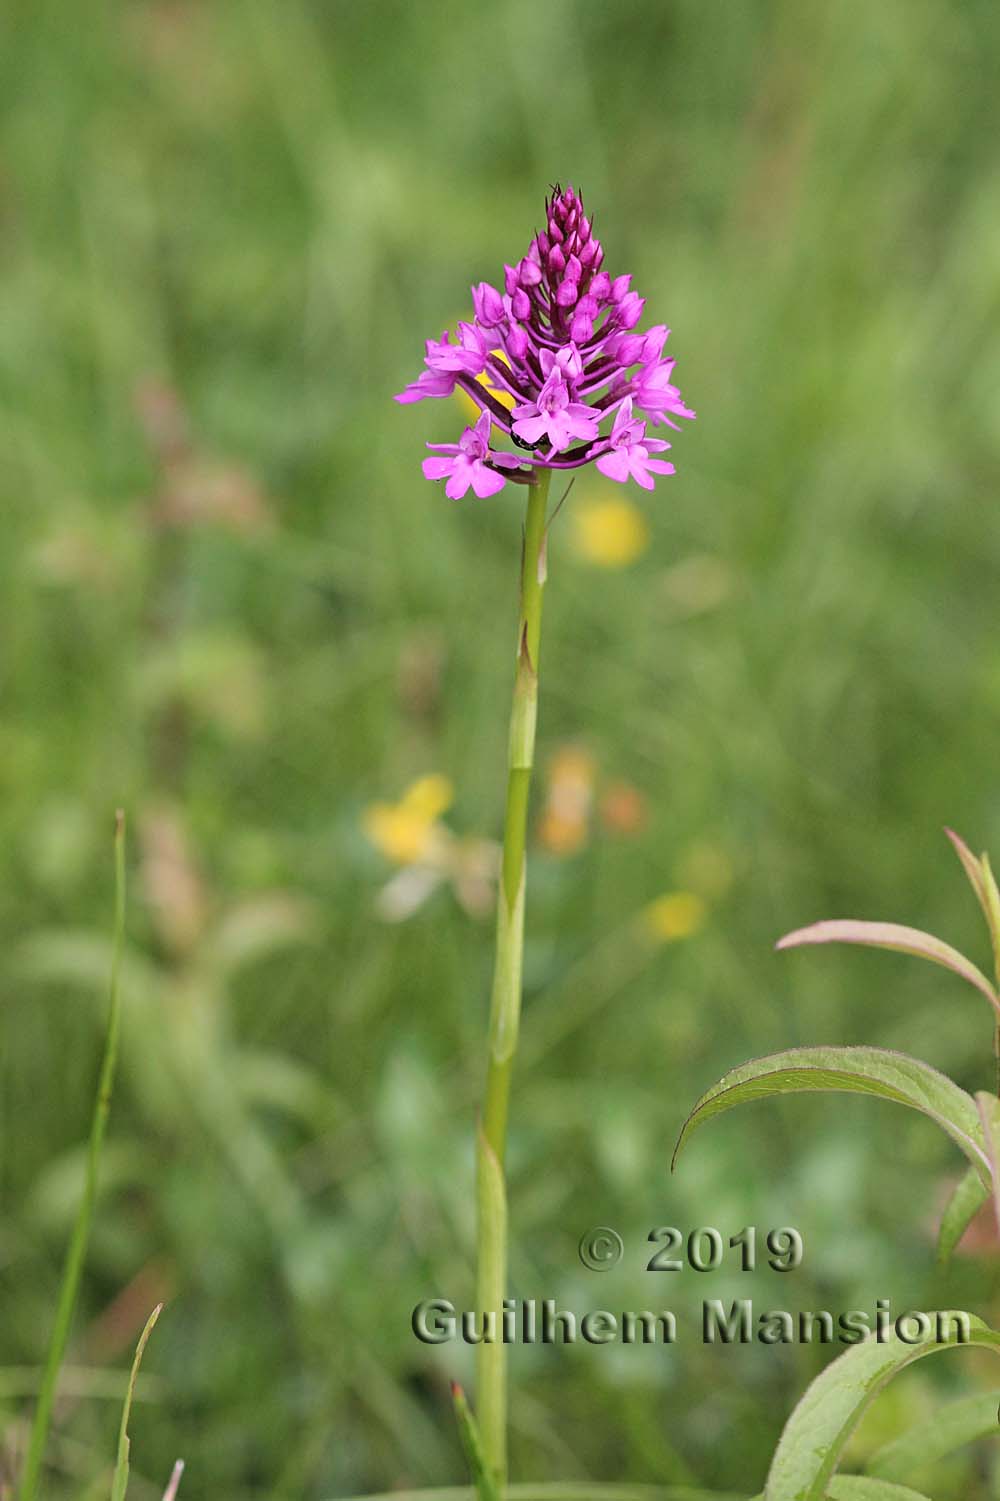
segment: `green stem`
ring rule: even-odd
[[[115,865],[115,915],[108,1020],[104,1053],[91,1127],[84,1190],[65,1259],[57,1309],[19,1491],[19,1501],[35,1501],[61,1364],[65,1353],[85,1257],[96,1198],[99,1163],[111,1099],[117,1057],[120,1026],[120,975],[125,913],[125,815],[117,813],[114,849]]]
[[[485,1460],[500,1490],[506,1481],[506,1350],[498,1335],[506,1282],[506,1204],[504,1170],[509,1092],[519,1028],[522,980],[527,813],[534,756],[542,601],[546,569],[546,514],[550,473],[542,469],[529,489],[523,543],[516,665],[509,739],[508,778],[501,881],[499,887],[494,976],[491,1001],[488,1066],[477,1159],[477,1308],[481,1316],[493,1312],[498,1324],[495,1341],[477,1346],[477,1413]]]

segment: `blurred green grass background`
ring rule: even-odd
[[[911,1050],[976,1088],[991,1077],[988,1018],[954,980],[901,958],[845,952],[775,957],[777,935],[823,915],[882,916],[929,927],[984,959],[978,915],[940,825],[1000,852],[998,574],[1000,212],[995,85],[1000,25],[992,0],[660,1],[510,3],[137,0],[7,3],[0,21],[0,410],[4,699],[0,721],[2,1202],[0,1395],[5,1479],[17,1465],[79,1184],[103,1023],[114,806],[129,810],[131,887],[124,1048],[95,1237],[53,1444],[50,1496],[91,1494],[111,1465],[120,1373],[151,1303],[167,1295],[132,1424],[135,1501],[153,1496],[183,1453],[186,1496],[326,1496],[463,1479],[446,1380],[470,1377],[471,1350],[419,1346],[408,1319],[421,1296],[472,1297],[471,1131],[481,1066],[492,930],[444,883],[403,921],[386,921],[384,887],[401,874],[365,833],[372,803],[396,804],[417,777],[449,778],[455,836],[495,839],[500,826],[521,494],[453,505],[419,475],[424,438],[451,439],[463,418],[452,402],[400,409],[389,399],[419,368],[423,340],[466,314],[469,285],[521,254],[554,178],[583,187],[613,270],[632,269],[653,321],[670,322],[681,387],[700,415],[674,443],[679,475],[637,503],[650,535],[628,567],[597,567],[581,543],[580,519],[606,492],[581,478],[551,536],[523,1036],[511,1144],[512,1291],[577,1308],[674,1307],[683,1329],[676,1349],[514,1350],[514,1473],[758,1487],[784,1417],[827,1351],[702,1348],[695,1314],[702,1298],[753,1295],[761,1307],[931,1306],[936,1294],[997,1319],[995,1244],[961,1261],[945,1291],[930,1286],[932,1220],[957,1156],[927,1122],[862,1101],[804,1099],[721,1122],[693,1143],[673,1180],[666,1165],[683,1114],[702,1089],[744,1056],[803,1042],[867,1042]],[[653,1226],[798,1225],[807,1259],[789,1278],[646,1274]],[[855,1450],[995,1374],[965,1356],[910,1373],[884,1400]],[[938,1498],[995,1495],[987,1454],[968,1454],[926,1481]],[[594,806],[560,839],[544,811],[570,754]],[[624,1236],[624,1265],[603,1279],[578,1265],[579,1234],[603,1222]],[[636,914],[678,893],[686,937],[656,942]]]

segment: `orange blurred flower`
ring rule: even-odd
[[[550,853],[563,856],[575,853],[587,843],[594,793],[595,771],[593,759],[587,751],[578,746],[566,745],[556,752],[549,765],[546,799],[538,827],[538,837],[543,847]]]
[[[627,836],[636,834],[644,828],[647,820],[646,802],[640,791],[632,784],[623,780],[613,780],[604,788],[600,802],[600,815],[603,826],[611,833]]]

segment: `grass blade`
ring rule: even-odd
[[[156,1306],[146,1323],[140,1336],[134,1357],[122,1412],[117,1455],[111,1490],[111,1501],[125,1501],[128,1479],[130,1442],[127,1429],[136,1380],[147,1341],[163,1307],[162,1303]]]
[[[184,1459],[179,1459],[175,1462],[171,1476],[161,1501],[175,1501],[179,1485],[184,1471],[185,1463]]]
[[[87,1248],[95,1203],[100,1157],[109,1112],[117,1058],[121,1018],[120,973],[124,934],[125,902],[125,818],[120,809],[116,816],[114,844],[115,889],[113,953],[109,992],[109,1012],[104,1052],[91,1127],[84,1190],[65,1259],[57,1309],[38,1402],[33,1419],[18,1501],[36,1501],[39,1479],[50,1426],[58,1375],[67,1344]]]
[[[462,1387],[457,1382],[452,1382],[451,1391],[461,1438],[478,1496],[480,1501],[499,1501],[499,1490],[485,1457],[478,1426],[469,1406]]]

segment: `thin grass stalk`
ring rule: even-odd
[[[116,816],[114,844],[115,891],[113,944],[106,1039],[90,1134],[84,1189],[65,1259],[56,1314],[37,1405],[33,1419],[19,1492],[19,1501],[35,1501],[51,1420],[59,1372],[65,1354],[87,1249],[96,1198],[99,1164],[111,1101],[118,1051],[121,1015],[120,974],[124,935],[126,885],[125,880],[125,818],[120,809]]]
[[[522,552],[520,607],[508,760],[508,776],[501,879],[499,884],[494,975],[491,1000],[487,1077],[477,1153],[477,1310],[485,1318],[492,1312],[499,1326],[506,1281],[506,1200],[504,1170],[510,1085],[517,1045],[522,991],[527,816],[534,759],[542,603],[546,572],[546,515],[550,475],[542,469],[529,489]],[[498,1489],[506,1482],[506,1348],[498,1338],[477,1346],[477,1415],[485,1461]]]

